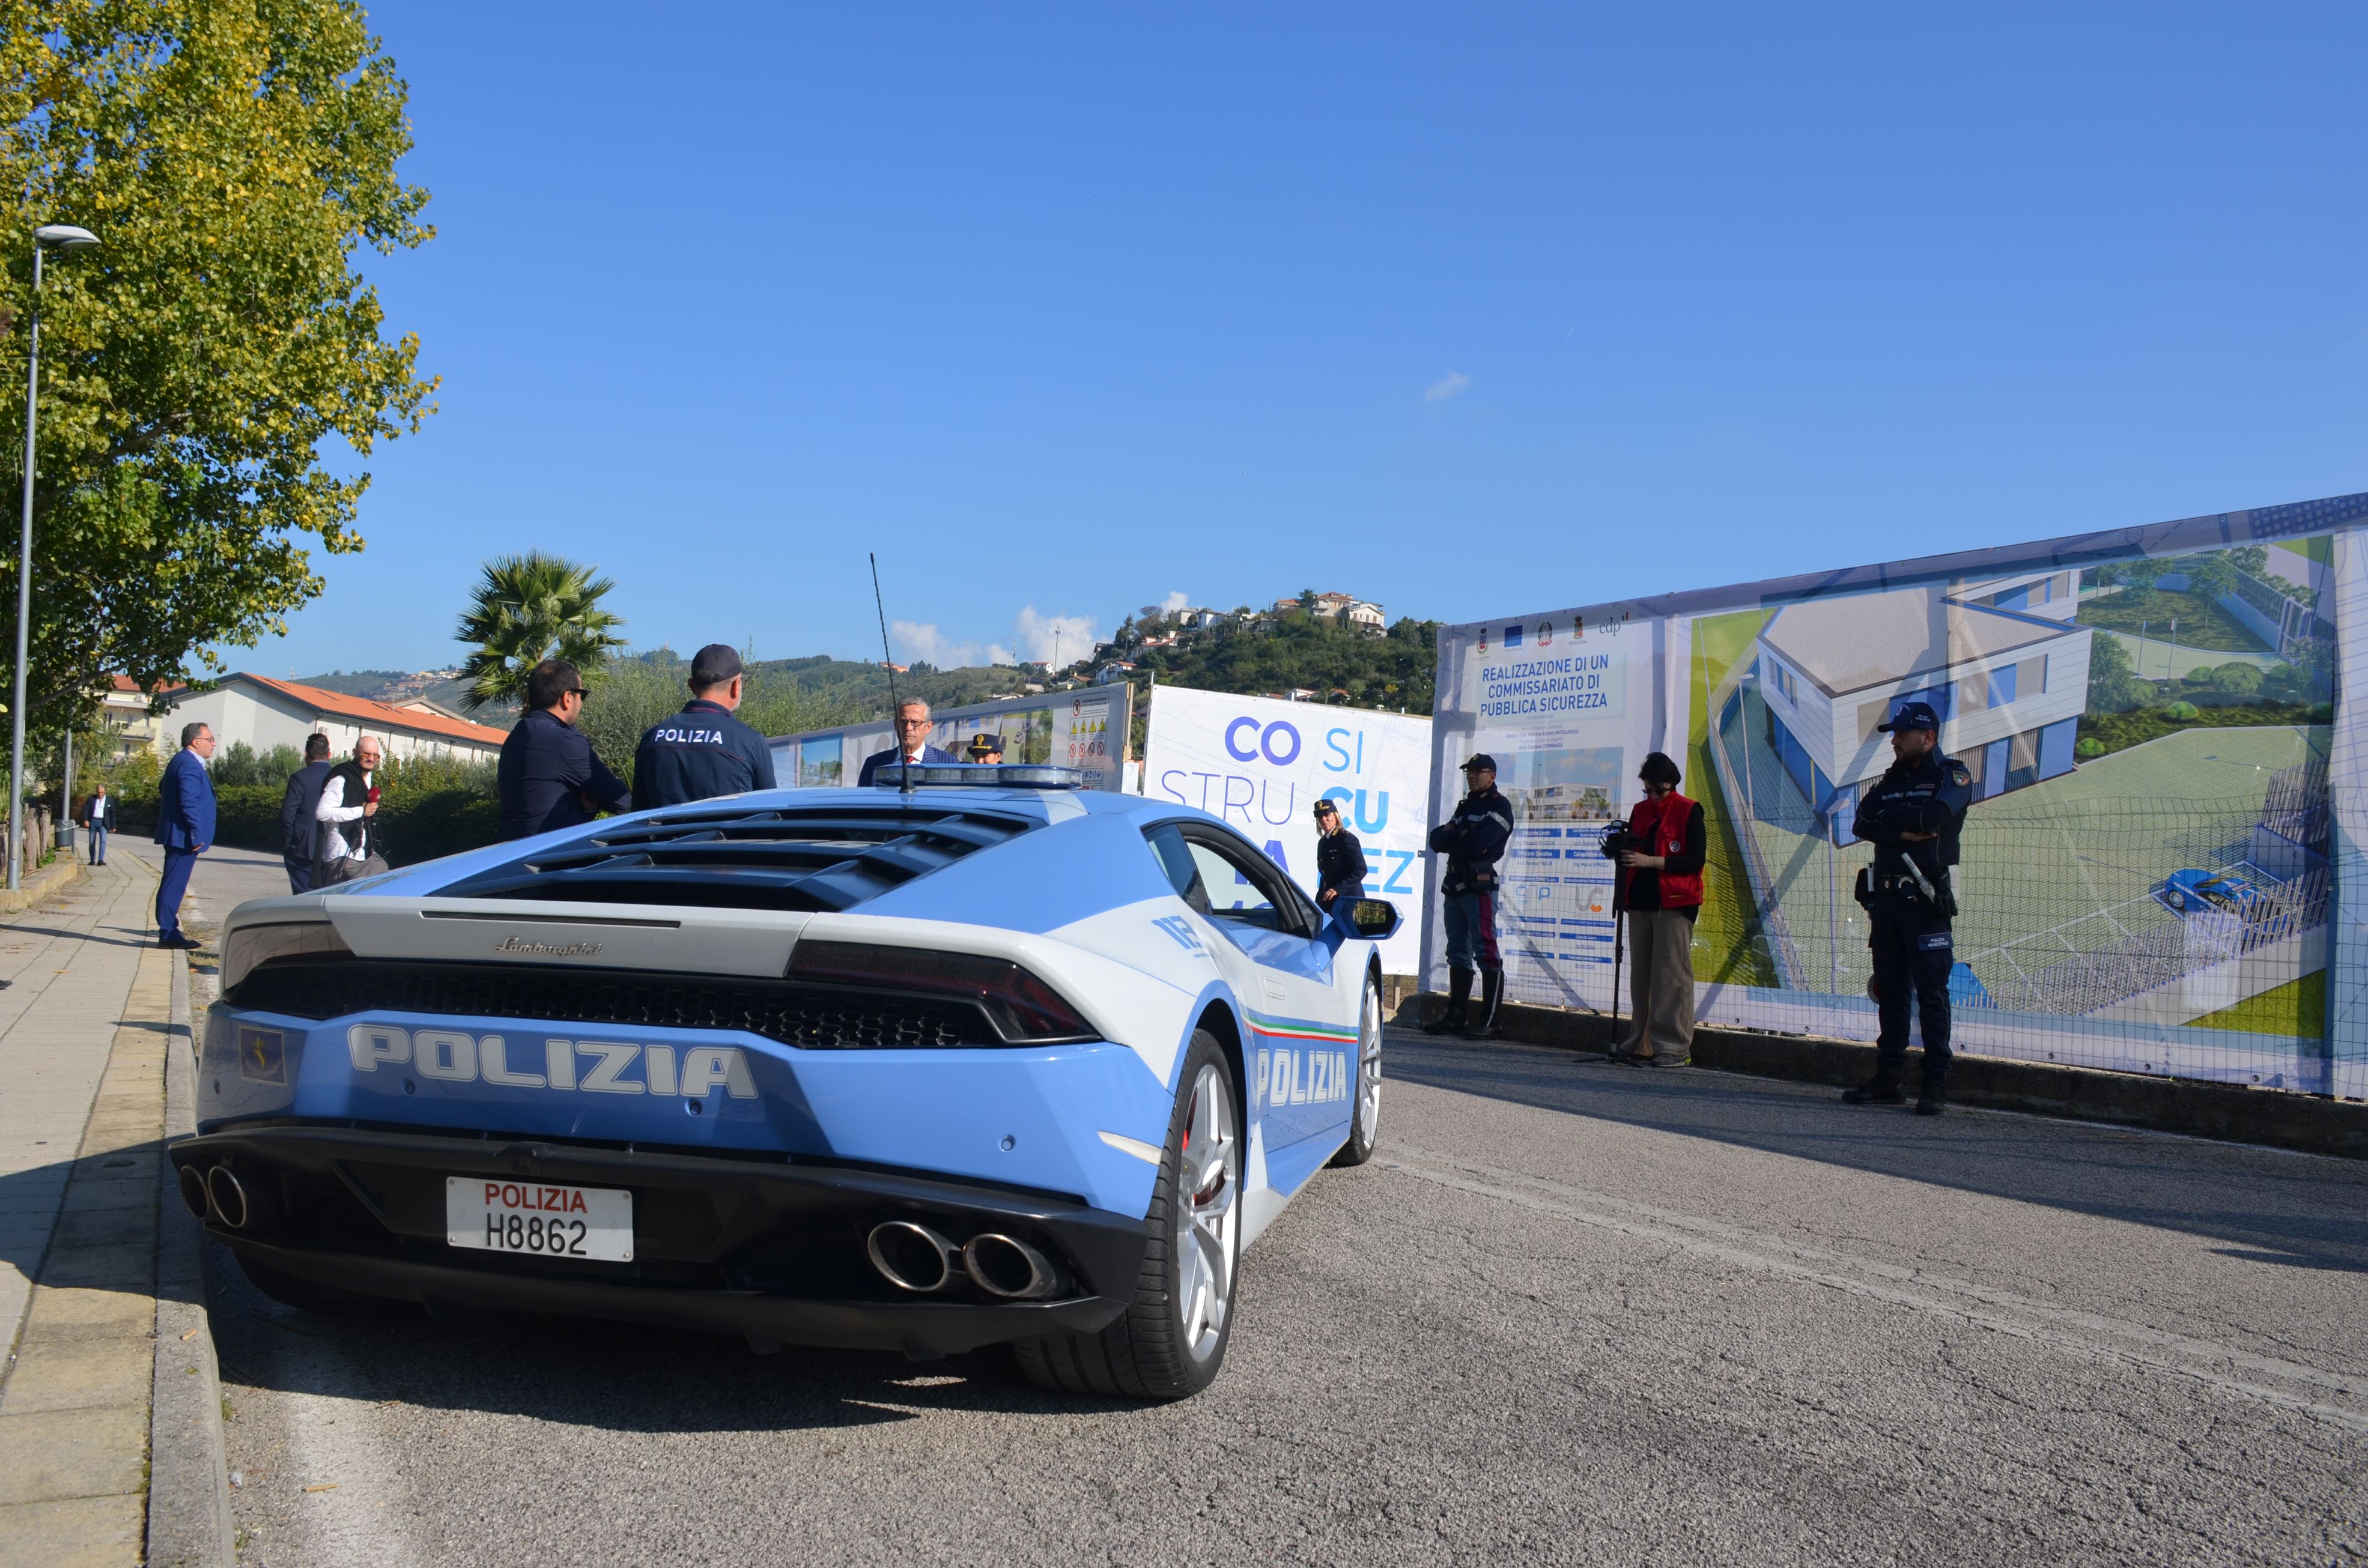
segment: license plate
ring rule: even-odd
[[[632,1261],[632,1192],[480,1177],[447,1177],[448,1244],[453,1246],[534,1256],[611,1261]]]

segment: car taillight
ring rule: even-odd
[[[230,994],[253,970],[263,963],[283,959],[320,957],[330,958],[353,956],[330,922],[317,921],[254,925],[234,927],[223,940],[219,983],[223,994]]]
[[[1096,1038],[1096,1030],[1058,993],[1020,964],[998,958],[882,945],[814,940],[798,942],[786,972],[791,980],[958,998],[979,1004],[1008,1041],[1045,1042]]]

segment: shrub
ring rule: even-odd
[[[2076,756],[2081,758],[2091,758],[2103,756],[2106,752],[2106,746],[2093,736],[2080,738],[2076,744],[2075,753]]]
[[[2183,699],[2172,703],[2164,710],[2167,717],[2179,721],[2191,721],[2200,717],[2200,710],[2196,704]]]

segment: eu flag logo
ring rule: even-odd
[[[242,1027],[238,1032],[238,1051],[241,1077],[248,1081],[284,1085],[286,1082],[285,1042],[282,1031]]]

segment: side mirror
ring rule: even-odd
[[[1382,941],[1395,934],[1402,922],[1395,905],[1388,901],[1359,898],[1340,901],[1337,917],[1345,922],[1359,938]]]

